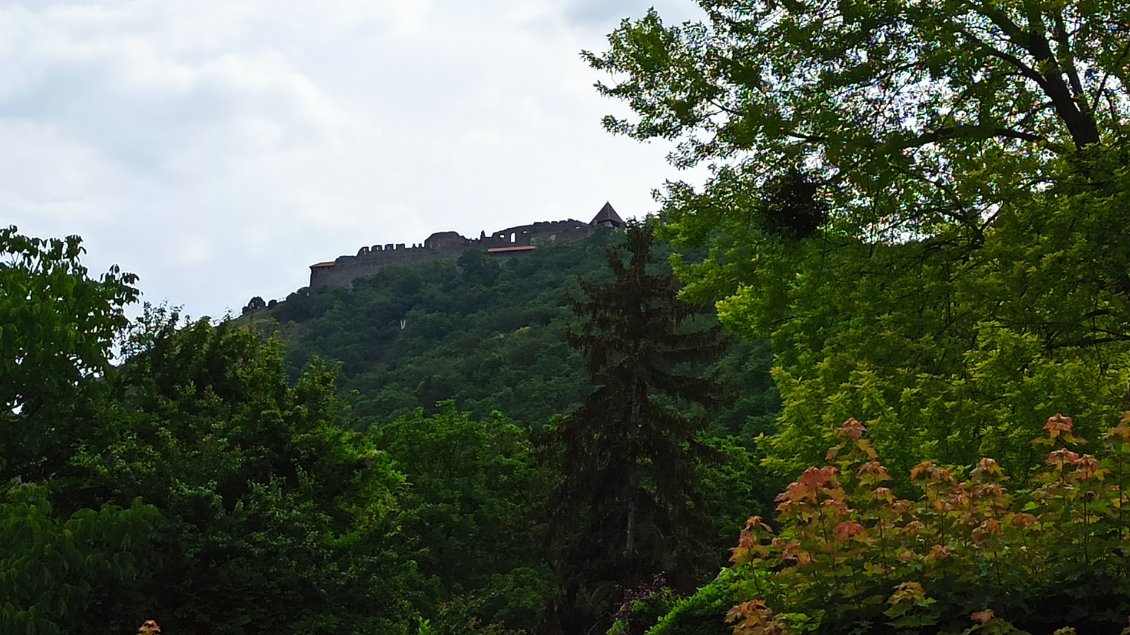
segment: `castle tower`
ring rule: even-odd
[[[609,202],[606,202],[594,218],[590,221],[590,225],[594,227],[602,227],[623,228],[626,224],[621,218]]]

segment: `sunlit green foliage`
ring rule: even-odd
[[[15,227],[0,228],[0,446],[5,449],[0,461],[0,480],[14,477],[37,479],[48,475],[58,461],[65,459],[73,444],[74,426],[91,382],[83,381],[106,371],[110,362],[110,342],[125,325],[124,306],[136,299],[135,276],[114,268],[96,279],[90,278],[79,259],[83,249],[77,235],[62,239],[41,239],[20,235]]]
[[[1095,561],[1088,545],[1098,517],[1086,502],[1037,501],[1045,513],[1027,546],[1020,527],[1001,529],[1014,542],[1002,551],[983,514],[955,546],[935,535],[974,517],[928,492],[926,503],[908,503],[922,459],[932,458],[955,474],[979,465],[963,492],[979,492],[989,466],[1008,474],[1015,498],[1034,501],[1050,487],[1046,451],[1030,444],[1028,423],[1071,411],[1076,435],[1094,439],[1125,406],[1130,369],[1130,250],[1121,230],[1130,201],[1127,125],[1130,120],[1130,35],[1117,2],[882,3],[703,0],[704,21],[667,26],[654,10],[611,33],[607,52],[587,55],[590,64],[610,77],[600,90],[631,107],[632,116],[605,120],[611,130],[643,140],[676,140],[675,166],[702,165],[711,175],[700,188],[683,182],[668,184],[663,203],[663,234],[677,250],[708,249],[706,258],[685,258],[676,267],[689,300],[715,303],[721,322],[743,337],[771,339],[783,412],[759,445],[778,474],[793,474],[820,461],[838,423],[853,416],[868,424],[867,450],[882,456],[891,476],[881,496],[853,492],[869,476],[829,469],[811,469],[789,492],[814,485],[820,507],[783,505],[776,518],[751,524],[758,531],[781,524],[788,541],[743,541],[741,549],[775,548],[764,571],[746,581],[760,585],[768,572],[783,582],[747,594],[733,616],[739,631],[759,634],[792,631],[855,632],[880,629],[1006,632],[1001,614],[1026,628],[1065,618],[1084,629],[1110,630],[1120,623],[1101,607],[1125,604],[1118,565]],[[882,545],[885,522],[922,523],[929,530],[908,541],[905,561]],[[932,542],[955,554],[952,567],[922,561]],[[1010,507],[1014,499],[998,499],[1001,527],[1023,510]],[[880,517],[884,495],[905,505],[893,518]],[[1076,469],[1091,461],[1076,453],[1057,463]],[[1072,557],[1059,557],[1051,535],[1057,532]],[[1115,521],[1103,534],[1113,540],[1126,532]],[[1099,504],[1111,489],[1081,495]],[[807,538],[821,548],[796,552]],[[1075,473],[1070,491],[1086,490]]]
[[[795,173],[808,174],[821,188],[831,223],[840,231],[879,240],[932,235],[959,225],[965,240],[976,240],[993,222],[991,215],[1002,201],[1028,197],[1035,185],[1049,182],[1049,164],[1082,148],[1121,139],[1130,117],[1127,35],[1123,22],[1125,7],[1117,0],[966,2],[849,1],[699,0],[705,20],[668,26],[654,9],[638,20],[626,20],[609,37],[609,50],[586,56],[593,67],[610,75],[599,90],[630,105],[633,116],[605,119],[610,130],[643,140],[661,138],[679,142],[671,160],[677,165],[709,165],[713,179],[698,197],[682,182],[669,188],[667,213],[680,220],[681,235],[700,234],[713,228],[696,221],[732,216],[769,229],[774,213],[770,194]]]
[[[709,255],[677,266],[688,299],[717,302],[720,319],[735,333],[772,340],[783,411],[764,446],[772,468],[785,475],[814,461],[837,423],[851,415],[867,422],[875,442],[899,475],[923,457],[967,465],[989,452],[1022,479],[1039,461],[1026,447],[1023,422],[1058,410],[1076,413],[1080,428],[1092,433],[1122,407],[1130,362],[1130,248],[1115,229],[1129,201],[1124,130],[1127,120],[1127,32],[1108,26],[1119,7],[1110,3],[1005,3],[1000,5],[887,3],[703,2],[705,22],[667,27],[655,12],[624,24],[610,36],[610,49],[589,61],[612,76],[604,92],[628,101],[636,116],[609,125],[636,138],[671,137],[681,142],[676,162],[711,164],[712,176],[699,190],[680,182],[669,187],[664,203],[664,233],[678,249],[707,247]],[[827,214],[817,228],[804,223]]]

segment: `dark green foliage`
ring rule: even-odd
[[[262,310],[268,306],[261,296],[254,296],[249,301],[247,305],[242,309],[241,313],[244,315]]]
[[[802,172],[794,168],[787,171],[767,184],[764,200],[761,207],[762,222],[766,232],[780,237],[797,240],[812,237],[828,219],[827,205],[820,197],[817,184]]]
[[[8,263],[3,269],[3,387],[9,390],[0,423],[10,443],[0,453],[0,468],[9,479],[0,486],[0,631],[112,635],[155,617],[168,632],[247,633],[516,633],[533,631],[554,594],[554,575],[543,551],[547,526],[543,510],[554,481],[532,453],[526,429],[582,397],[584,357],[569,350],[565,337],[568,309],[561,300],[563,273],[596,269],[593,253],[619,237],[610,233],[578,248],[543,247],[539,256],[502,264],[481,255],[461,258],[457,277],[448,265],[389,271],[348,289],[296,294],[275,312],[333,324],[360,323],[357,332],[287,321],[280,329],[300,346],[318,344],[341,352],[344,368],[364,368],[378,352],[388,376],[413,379],[412,391],[390,382],[374,395],[352,394],[360,420],[334,396],[336,371],[316,359],[288,368],[282,344],[246,326],[262,324],[269,308],[236,322],[182,321],[175,310],[149,307],[130,325],[122,315],[135,294],[129,276],[113,273],[92,282],[78,263],[78,239],[56,244],[21,237],[5,233]],[[665,461],[686,449],[688,462],[668,475],[645,474],[647,460],[640,460],[639,544],[648,557],[690,572],[700,554],[711,569],[739,516],[740,499],[754,500],[760,490],[750,451],[737,443],[677,436],[698,428],[667,409],[684,398],[677,373],[690,356],[677,332],[652,325],[672,366],[651,379],[665,384],[645,411],[674,431],[656,460]],[[426,416],[418,401],[446,399],[453,391],[481,407],[511,398],[530,412],[522,427],[498,414],[478,418],[449,404]],[[703,519],[706,502],[719,504],[700,539],[716,545],[696,552],[686,504]],[[738,377],[765,356],[752,347],[720,371]],[[714,424],[721,431],[747,430],[743,415],[735,413]],[[412,413],[396,420],[372,406],[385,399]],[[668,268],[657,264],[655,279],[667,281],[663,301],[674,301]],[[109,344],[118,340],[124,362],[109,366]],[[684,311],[675,319],[714,324],[708,317]],[[673,480],[704,481],[701,493]],[[750,401],[743,412],[762,414],[761,405]],[[43,355],[42,369],[28,363]]]
[[[355,434],[342,431],[342,417],[333,397],[333,374],[318,364],[310,365],[293,388],[287,384],[280,346],[229,322],[216,327],[202,321],[180,326],[175,313],[149,311],[129,340],[130,361],[110,376],[118,399],[98,434],[72,462],[73,477],[60,494],[69,500],[120,500],[139,496],[158,507],[168,519],[160,547],[164,560],[148,599],[168,630],[206,629],[212,633],[332,632],[335,619],[367,607],[357,618],[375,628],[395,616],[399,609],[394,583],[373,584],[372,579],[397,580],[403,565],[385,558],[380,546],[398,477],[386,456]]]
[[[578,278],[602,279],[603,247],[624,239],[619,232],[598,232],[583,242],[543,243],[534,254],[502,261],[479,251],[467,251],[454,263],[434,263],[411,268],[389,268],[370,278],[355,280],[351,289],[329,288],[297,291],[276,308],[252,318],[263,328],[277,331],[287,343],[287,357],[292,379],[313,354],[342,364],[339,386],[344,400],[362,420],[388,421],[411,414],[421,406],[428,415],[437,411],[437,403],[452,400],[481,420],[500,410],[522,427],[533,429],[579,406],[587,389],[582,358],[568,346],[565,334],[570,314],[565,299]],[[766,371],[771,360],[762,343],[737,346],[725,356],[719,374],[743,387],[733,405],[719,410],[711,421],[711,429],[723,434],[760,433],[777,409],[775,393]],[[666,246],[656,243],[656,269],[666,270]]]
[[[641,635],[662,616],[670,611],[676,597],[672,590],[668,587],[664,575],[658,574],[653,580],[634,589],[627,590],[614,617],[613,625],[607,630],[607,635]]]
[[[426,418],[421,412],[371,429],[373,444],[387,451],[407,480],[398,500],[396,550],[415,562],[426,598],[419,611],[429,616],[433,630],[455,634],[489,626],[533,630],[552,584],[551,573],[540,557],[544,521],[539,517],[549,481],[534,463],[526,432],[497,414],[483,421],[477,420],[447,404],[436,414]]]
[[[287,355],[293,374],[314,354],[342,364],[340,389],[358,416],[387,421],[402,416],[411,416],[419,406],[434,414],[440,401],[453,400],[480,419],[499,409],[525,427],[536,427],[579,404],[585,387],[579,358],[567,348],[564,335],[568,312],[562,299],[573,275],[594,270],[600,263],[598,253],[610,236],[600,234],[581,244],[544,244],[532,255],[502,262],[481,252],[468,251],[455,263],[434,263],[412,268],[389,268],[370,278],[355,280],[352,289],[330,288],[295,293],[269,313],[279,322],[279,333],[289,342]]]
[[[78,264],[79,240],[43,241],[20,236],[10,229],[0,234],[4,266],[0,270],[0,385],[4,402],[0,411],[0,470],[0,632],[106,634],[126,632],[154,616],[171,632],[250,633],[406,632],[411,621],[412,564],[388,550],[394,496],[402,481],[386,456],[348,428],[333,395],[333,372],[312,363],[292,386],[288,383],[280,345],[234,324],[180,323],[175,312],[149,309],[127,332],[123,307],[136,296],[131,276],[113,271],[96,281]],[[121,341],[125,363],[110,367],[110,342]]]
[[[726,392],[727,403],[716,409],[709,419],[707,431],[711,436],[721,437],[734,436],[749,441],[774,430],[776,417],[780,410],[780,400],[772,376],[766,371],[773,365],[773,354],[768,343],[764,341],[733,338],[715,368],[717,382]]]
[[[714,358],[722,349],[717,328],[695,329],[696,308],[679,303],[672,275],[651,265],[654,236],[648,226],[630,223],[624,243],[609,247],[607,261],[613,276],[610,282],[581,281],[582,294],[570,301],[579,323],[569,334],[570,344],[582,352],[593,390],[579,409],[559,422],[546,438],[560,453],[562,478],[552,498],[550,551],[561,587],[546,628],[576,634],[603,620],[623,590],[638,586],[659,572],[666,571],[675,587],[684,589],[693,584],[695,564],[706,521],[695,461],[710,454],[698,438],[704,422],[675,408],[676,404],[711,405],[718,401],[720,390],[710,379],[704,379],[688,365]]]

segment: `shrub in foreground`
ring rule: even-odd
[[[749,519],[732,554],[735,576],[743,580],[741,602],[726,614],[737,635],[808,632],[851,633],[876,631],[969,633],[976,632],[1049,632],[1071,624],[1082,632],[1118,632],[1130,613],[1130,542],[1127,480],[1130,475],[1130,416],[1128,412],[1117,427],[1108,430],[1093,454],[1082,451],[1088,442],[1074,435],[1072,419],[1057,414],[1046,422],[1044,435],[1033,442],[1032,452],[1046,453],[1043,469],[1023,483],[1013,483],[993,459],[984,457],[964,478],[958,469],[924,461],[913,468],[909,478],[916,492],[898,493],[860,423],[850,419],[836,432],[841,444],[829,449],[824,467],[810,467],[778,497],[777,515],[772,522],[756,516]]]

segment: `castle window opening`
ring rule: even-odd
[[[516,232],[512,232],[510,236],[510,242],[515,244],[516,240],[516,236],[517,236]]]

